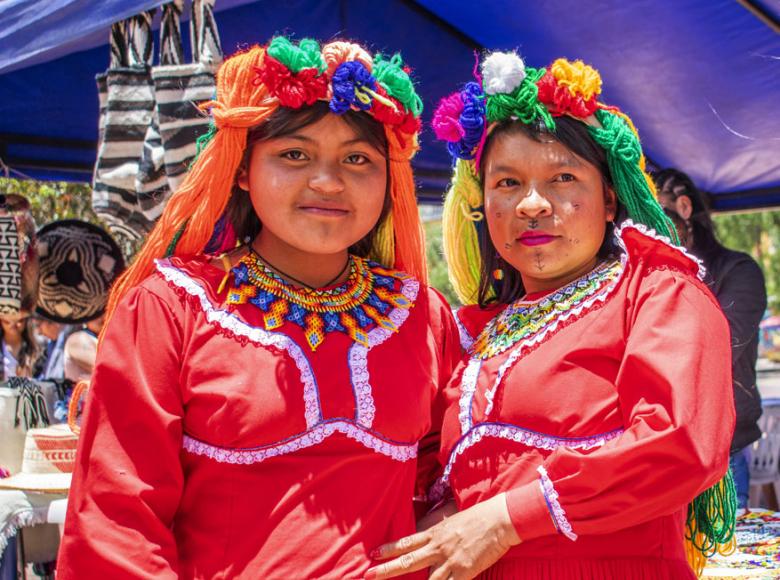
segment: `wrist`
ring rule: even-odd
[[[502,545],[508,548],[520,544],[522,541],[510,516],[506,499],[506,494],[502,492],[489,501],[494,502],[496,532]]]

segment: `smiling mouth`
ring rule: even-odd
[[[311,215],[323,217],[345,217],[349,212],[347,209],[335,207],[317,206],[299,206],[299,210]]]
[[[518,243],[528,246],[537,246],[547,244],[553,242],[557,236],[556,236],[542,232],[525,232],[517,238]]]

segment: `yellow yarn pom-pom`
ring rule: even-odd
[[[549,70],[561,86],[566,86],[572,95],[578,95],[588,102],[594,95],[600,95],[602,83],[599,72],[579,59],[573,62],[560,58],[553,62]]]

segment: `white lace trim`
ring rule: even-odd
[[[46,523],[48,520],[48,506],[41,508],[37,508],[29,507],[12,514],[0,530],[0,560],[2,560],[2,555],[10,540],[15,537],[20,529]]]
[[[551,516],[558,531],[572,541],[576,541],[578,537],[576,533],[573,532],[572,527],[567,518],[564,510],[558,500],[559,496],[554,487],[552,482],[543,466],[536,468],[540,475],[540,487],[547,503]]]
[[[475,394],[482,361],[476,358],[470,358],[466,368],[464,369],[461,380],[459,403],[459,414],[458,416],[461,427],[461,434],[466,434],[472,426],[472,407]]]
[[[698,268],[697,275],[700,280],[704,280],[706,273],[706,268],[701,260],[688,252],[686,248],[677,245],[668,237],[658,233],[652,228],[640,223],[636,223],[629,219],[625,219],[619,226],[615,228],[615,237],[624,251],[627,252],[623,239],[623,231],[627,229],[633,229],[648,237],[661,242],[678,252],[696,264]]]
[[[350,378],[356,400],[356,420],[359,425],[370,428],[373,424],[376,410],[371,389],[367,360],[368,351],[387,340],[394,332],[378,325],[368,333],[368,347],[355,342],[350,348],[348,354],[348,362],[350,370]],[[419,290],[419,282],[412,278],[404,280],[401,292],[412,304],[416,301]],[[389,317],[398,330],[410,315],[410,309],[396,308],[390,312]]]
[[[297,435],[279,443],[251,449],[231,449],[214,446],[185,435],[183,439],[183,447],[186,451],[209,458],[221,463],[236,464],[256,464],[270,458],[290,453],[319,444],[335,433],[339,432],[360,443],[367,448],[401,462],[405,462],[417,457],[418,443],[407,444],[388,441],[348,420],[333,420],[321,423],[303,433]]]
[[[464,352],[468,352],[473,344],[475,339],[473,338],[463,324],[458,315],[459,309],[453,310],[453,314],[457,327],[461,346]]]
[[[208,321],[221,327],[237,336],[244,337],[258,345],[275,347],[287,352],[298,368],[303,386],[303,395],[305,407],[305,418],[307,426],[310,429],[322,421],[322,416],[316,379],[306,356],[301,348],[285,334],[266,331],[265,329],[251,326],[231,313],[214,307],[208,298],[205,289],[185,273],[174,266],[167,260],[156,260],[156,267],[165,279],[198,299]]]
[[[506,423],[480,423],[474,427],[458,441],[452,450],[441,479],[442,484],[448,484],[450,474],[459,456],[486,437],[498,438],[516,442],[530,447],[552,451],[561,447],[587,450],[602,446],[607,442],[618,437],[623,433],[623,429],[618,429],[601,434],[586,437],[566,438],[543,434]]]

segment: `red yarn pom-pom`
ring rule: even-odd
[[[266,55],[263,62],[263,66],[257,68],[258,80],[268,87],[270,94],[278,98],[281,106],[296,109],[306,105],[311,105],[318,100],[326,97],[328,85],[327,75],[322,74],[315,68],[303,69],[297,73],[293,73],[285,66],[274,58]]]
[[[546,105],[550,113],[555,116],[560,116],[566,114],[570,114],[579,118],[586,118],[593,114],[598,107],[596,97],[594,96],[587,100],[583,99],[581,95],[573,95],[569,89],[565,86],[559,85],[557,80],[549,70],[548,70],[537,83],[539,100]]]
[[[395,109],[389,107],[378,100],[374,98],[371,112],[374,118],[381,123],[391,125],[396,129],[407,134],[414,134],[420,131],[420,122],[411,111],[407,112],[401,103],[394,98],[389,96],[385,90],[379,85],[376,92],[388,99],[395,104]]]

